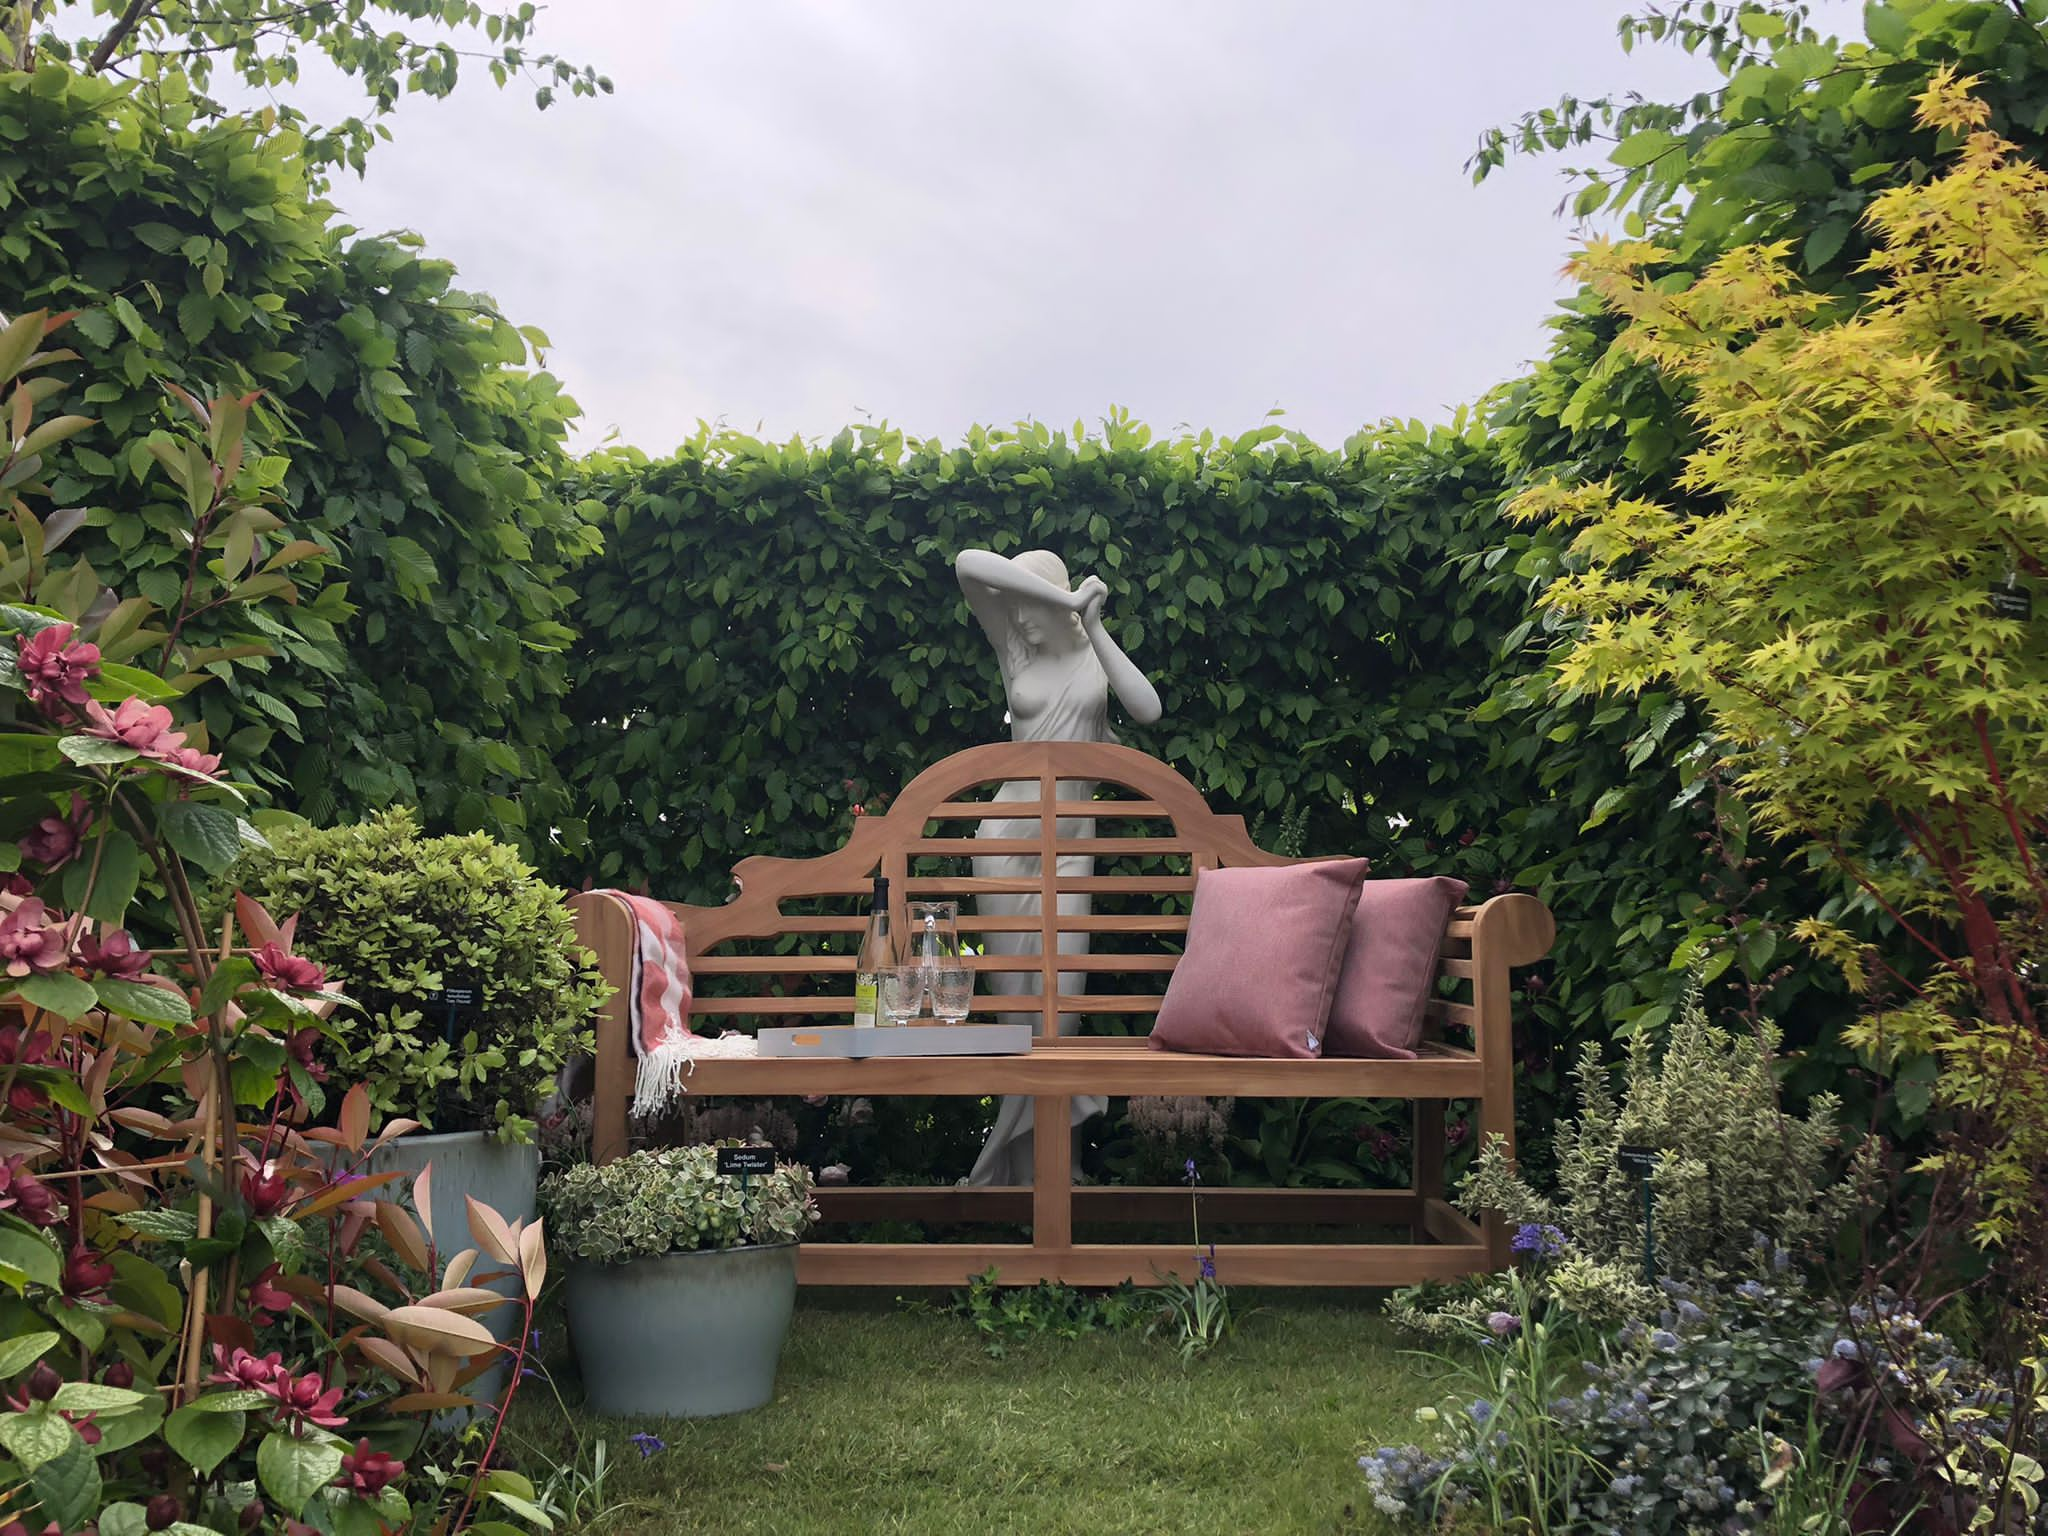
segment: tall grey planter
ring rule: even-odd
[[[797,1243],[670,1253],[613,1265],[580,1262],[570,1269],[566,1283],[568,1318],[582,1379],[591,1407],[607,1415],[717,1416],[760,1407],[771,1400],[781,1351],[790,1325],[796,1289]]]
[[[534,1218],[540,1157],[537,1145],[503,1143],[480,1131],[401,1136],[374,1153],[369,1166],[370,1173],[404,1172],[406,1184],[431,1162],[430,1209],[426,1214],[432,1225],[436,1249],[443,1263],[462,1249],[475,1246],[468,1224],[466,1196],[471,1196],[510,1222]],[[521,1308],[508,1304],[478,1315],[502,1344],[515,1342],[522,1318]],[[462,1389],[483,1402],[497,1403],[508,1380],[509,1362],[502,1361]],[[508,1278],[493,1282],[492,1288],[509,1297],[518,1296],[516,1281]],[[476,1265],[480,1272],[497,1266],[487,1256]]]

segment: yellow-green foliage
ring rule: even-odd
[[[1577,271],[1629,325],[1618,353],[1650,360],[1688,385],[1703,439],[1681,482],[1711,510],[1687,514],[1595,486],[1545,486],[1520,498],[1518,515],[1578,523],[1575,570],[1548,589],[1547,606],[1584,626],[1558,669],[1567,687],[1633,691],[1670,683],[1704,704],[1740,787],[1769,830],[1830,852],[1981,993],[1992,1017],[2030,1017],[2012,950],[1993,913],[2016,902],[2038,912],[2048,894],[2029,849],[2048,815],[2048,652],[2039,625],[1998,613],[1991,589],[2012,575],[2023,585],[2048,575],[2048,445],[2041,394],[2048,371],[2048,174],[1988,132],[1966,82],[1943,72],[1920,101],[1923,120],[1960,144],[1943,177],[1886,192],[1870,205],[1875,288],[1853,313],[1796,281],[1782,242],[1733,250],[1690,283],[1682,272],[1653,275],[1671,253],[1647,244],[1593,245]],[[1914,856],[1871,859],[1852,845],[1875,826]]]
[[[492,1129],[521,1137],[531,1133],[531,1112],[569,1051],[588,1047],[592,1018],[605,993],[589,954],[578,945],[562,892],[537,878],[512,849],[481,834],[423,838],[411,811],[394,809],[357,826],[276,829],[268,851],[253,852],[232,871],[233,880],[280,917],[298,913],[297,950],[323,964],[362,1010],[337,1012],[332,1053],[341,1081],[363,1083],[378,1110],[418,1118],[432,1130]],[[454,1013],[454,1040],[447,1038],[448,1011],[438,999],[444,988],[472,988],[475,1001]]]

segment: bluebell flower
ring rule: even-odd
[[[1199,1178],[1197,1167],[1194,1159],[1190,1156],[1184,1163],[1184,1181],[1192,1185],[1198,1182]]]
[[[1468,1407],[1468,1414],[1476,1424],[1484,1425],[1493,1415],[1496,1409],[1490,1401],[1482,1398],[1474,1400]]]
[[[1216,1277],[1216,1269],[1214,1261],[1214,1245],[1210,1244],[1207,1252],[1197,1254],[1200,1275],[1201,1279],[1213,1281]]]
[[[1853,1360],[1860,1358],[1860,1348],[1853,1339],[1842,1338],[1837,1340],[1833,1347],[1832,1352],[1835,1358]]]
[[[1555,1258],[1564,1251],[1566,1241],[1563,1232],[1554,1225],[1533,1222],[1521,1224],[1510,1245],[1512,1251],[1539,1259]]]
[[[536,1352],[542,1349],[542,1338],[541,1331],[536,1327],[530,1333],[529,1347]]]
[[[1650,1334],[1650,1343],[1653,1348],[1665,1351],[1672,1351],[1678,1348],[1680,1342],[1676,1335],[1666,1329],[1657,1329]]]
[[[652,1433],[640,1432],[629,1437],[630,1442],[639,1450],[643,1460],[667,1448],[665,1442]]]

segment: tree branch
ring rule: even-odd
[[[131,36],[144,18],[154,7],[158,0],[129,0],[128,4],[95,49],[88,62],[87,69],[89,73],[98,74],[104,70],[124,41]]]

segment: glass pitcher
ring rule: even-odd
[[[907,906],[907,929],[903,943],[903,965],[915,967],[926,974],[925,999],[935,1006],[930,977],[938,969],[956,967],[960,962],[961,951],[957,925],[958,903],[954,901],[911,902]]]

